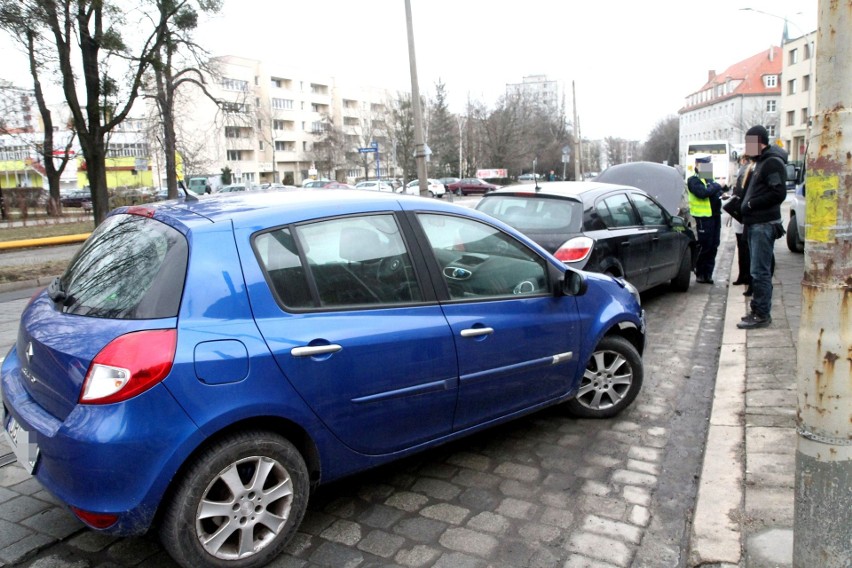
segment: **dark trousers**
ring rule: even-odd
[[[738,272],[737,281],[742,282],[749,285],[751,281],[750,268],[750,256],[748,244],[747,232],[745,229],[742,233],[737,233],[736,238],[737,244]]]
[[[698,254],[696,260],[695,273],[697,277],[711,279],[715,266],[715,259],[720,242],[720,237],[721,225],[719,216],[713,216],[709,217],[695,217],[697,233]]]

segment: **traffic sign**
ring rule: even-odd
[[[376,147],[368,147],[366,148],[358,148],[358,152],[361,153],[373,153],[378,151]]]

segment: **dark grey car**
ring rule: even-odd
[[[485,195],[476,208],[521,231],[571,267],[623,277],[641,291],[669,282],[675,290],[685,291],[689,288],[692,272],[692,251],[695,237],[682,217],[671,215],[659,202],[642,190],[631,186],[593,182],[551,182],[540,185],[522,184],[501,189]]]

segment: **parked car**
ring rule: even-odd
[[[303,188],[310,189],[354,189],[354,186],[341,182],[330,180],[317,180],[303,185]]]
[[[642,189],[664,207],[670,215],[683,217],[690,229],[694,231],[695,224],[689,210],[689,200],[683,174],[673,167],[658,163],[641,161],[642,162],[632,162],[610,166],[601,173],[596,175],[594,181],[608,183],[627,185]]]
[[[68,208],[81,208],[85,210],[92,210],[92,198],[90,190],[86,189],[75,189],[60,192],[60,201],[63,207]]]
[[[22,314],[17,340],[0,367],[4,433],[19,462],[54,496],[92,529],[119,536],[145,532],[154,519],[165,548],[181,566],[260,567],[278,555],[300,526],[311,488],[556,404],[581,417],[610,418],[632,404],[643,383],[644,316],[636,290],[624,281],[567,267],[522,234],[482,213],[449,203],[380,192],[323,191],[221,193],[205,199],[119,208],[111,212],[84,244],[63,275],[31,299]]]
[[[438,180],[429,178],[427,181],[427,193],[429,197],[435,197],[442,198],[446,191],[444,185]],[[420,195],[419,184],[419,179],[413,179],[406,184],[403,191],[402,187],[398,188],[396,192],[412,195]]]
[[[366,190],[388,192],[392,193],[394,190],[392,185],[383,181],[371,180],[366,180],[356,184],[354,189],[362,189]]]
[[[791,202],[789,217],[786,232],[786,241],[789,251],[797,253],[803,253],[805,246],[805,219],[806,203],[805,194],[806,190],[804,181],[796,185],[794,193],[789,198]]]
[[[498,186],[477,178],[465,178],[448,185],[448,190],[458,195],[467,195],[470,193],[480,193],[484,194],[500,188]]]
[[[321,188],[326,184],[332,181],[328,179],[322,178],[324,179],[308,179],[302,182],[302,188]]]
[[[441,178],[437,180],[444,185],[446,191],[449,191],[448,186],[453,183],[457,182],[461,178],[453,177],[444,177],[446,178]]]
[[[525,174],[521,174],[518,178],[519,183],[520,182],[529,182],[537,180],[541,178],[540,174],[526,173]]]
[[[249,183],[235,183],[237,184],[222,185],[212,193],[231,193],[253,191],[259,188],[255,187]],[[179,192],[179,194],[183,192]]]
[[[685,291],[689,288],[693,266],[692,255],[695,239],[682,217],[670,215],[662,205],[644,191],[631,186],[591,182],[549,182],[534,190],[527,185],[511,186],[485,195],[476,206],[477,210],[484,212],[520,230],[569,266],[625,278],[640,291],[669,282],[675,290]]]

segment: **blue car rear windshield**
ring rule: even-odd
[[[157,319],[177,316],[186,273],[188,252],[186,238],[174,228],[148,217],[122,214],[108,217],[93,233],[74,257],[60,281],[65,298],[62,302],[64,312],[78,315],[115,319]]]

